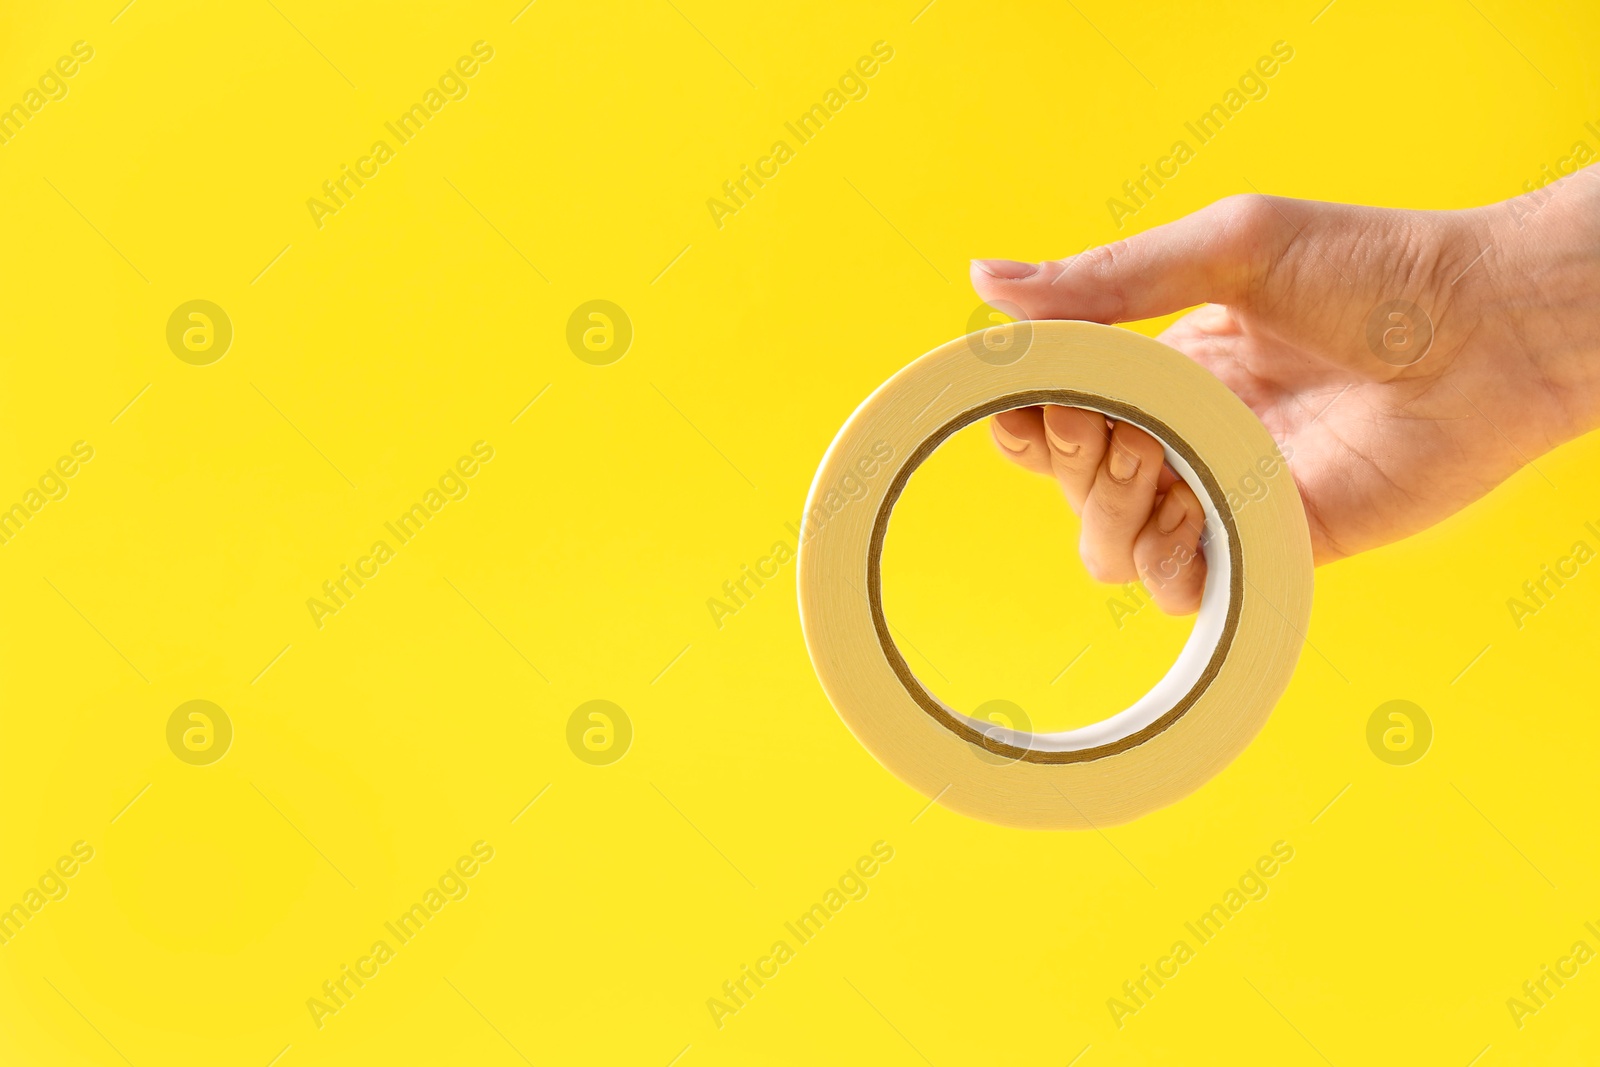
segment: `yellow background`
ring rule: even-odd
[[[1267,729],[1230,769],[1182,803],[1106,833],[1044,834],[993,828],[926,805],[855,743],[819,692],[799,633],[791,566],[718,629],[705,602],[788,533],[827,442],[857,402],[897,367],[968,328],[970,256],[1057,257],[1118,236],[1104,204],[1281,39],[1296,56],[1122,233],[1171,219],[1239,190],[1420,208],[1476,205],[1515,194],[1600,122],[1599,14],[1578,0],[1536,7],[1493,0],[1207,5],[877,3],[777,8],[715,0],[357,5],[100,0],[6,7],[0,39],[0,99],[16,100],[78,39],[96,54],[0,153],[5,238],[0,263],[0,498],[9,505],[79,439],[96,455],[0,553],[0,906],[16,901],[78,839],[96,854],[0,953],[0,1063],[18,1064],[682,1063],[1470,1063],[1573,1063],[1600,1057],[1600,965],[1592,963],[1519,1031],[1505,1002],[1600,920],[1593,659],[1600,573],[1589,568],[1518,632],[1504,602],[1600,519],[1600,439],[1576,442],[1432,532],[1319,572],[1310,648]],[[1142,612],[1119,629],[1072,555],[1076,528],[1055,492],[963,437],[924,475],[893,533],[895,610],[958,702],[1005,698],[1054,716],[1110,706],[1169,662],[1186,625]],[[479,839],[496,849],[469,887],[319,1030],[305,1004]],[[316,628],[305,605],[479,439],[496,457],[348,606]],[[1296,854],[1239,916],[1119,1031],[1105,1005],[1280,839]],[[480,39],[496,51],[455,100],[319,230],[305,204]],[[742,1010],[716,1027],[706,1004],[880,839],[895,859]],[[881,39],[895,57],[720,230],[704,204]],[[1366,718],[1391,698],[1418,702],[1437,733],[1420,763],[1393,768],[1367,750]],[[591,367],[566,347],[567,316],[591,298],[625,307],[636,337],[619,363]],[[166,348],[168,315],[197,297],[225,308],[236,336],[219,363],[191,367]],[[167,717],[191,698],[225,708],[236,736],[220,763],[186,766],[166,746]],[[624,707],[636,736],[620,763],[590,767],[566,746],[568,715],[593,698]]]

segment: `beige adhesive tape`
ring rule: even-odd
[[[946,807],[985,821],[1023,828],[1079,829],[1122,823],[1170,803],[1200,787],[1238,755],[1260,729],[1289,681],[1300,653],[1311,605],[1312,565],[1306,519],[1291,475],[1267,430],[1221,382],[1186,357],[1152,338],[1085,321],[1025,321],[996,327],[942,345],[900,371],[866,399],[843,426],[823,459],[807,501],[796,579],[803,626],[813,665],[832,704],[859,741],[900,779]],[[1000,411],[1040,403],[1091,408],[1143,428],[1162,442],[1167,461],[1196,492],[1205,511],[1206,583],[1192,633],[1172,667],[1150,692],[1122,711],[1088,727],[1052,733],[1023,733],[971,717],[942,703],[911,670],[882,611],[880,561],[892,508],[915,469],[956,430]]]

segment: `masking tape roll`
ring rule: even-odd
[[[896,374],[864,401],[840,430],[819,467],[807,501],[797,568],[799,608],[812,663],[834,708],[864,746],[901,780],[953,810],[994,823],[1023,828],[1081,829],[1125,822],[1190,794],[1235,758],[1261,728],[1294,671],[1311,609],[1312,563],[1305,515],[1290,472],[1265,427],[1220,381],[1188,358],[1155,340],[1114,327],[1075,321],[1019,321],[972,334],[937,347]],[[1168,673],[1129,708],[1091,726],[1052,733],[1024,733],[970,717],[942,703],[910,669],[883,614],[880,558],[892,510],[912,472],[956,430],[1000,411],[1042,403],[1090,408],[1141,427],[1162,442],[1168,463],[1197,493],[1205,513],[1206,583],[1191,635]],[[840,485],[866,485],[865,496],[844,497]]]

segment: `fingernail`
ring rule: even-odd
[[[1164,535],[1171,534],[1182,522],[1186,514],[1186,507],[1180,498],[1169,492],[1164,499],[1157,516],[1157,527],[1160,533]]]
[[[992,423],[996,438],[1002,446],[1010,452],[1015,454],[1023,452],[1027,449],[1029,442],[1009,432],[998,420]]]
[[[1008,280],[1018,280],[1030,277],[1039,271],[1039,265],[1035,263],[1027,263],[1003,259],[976,259],[971,261],[981,270],[993,277]]]
[[[1125,483],[1131,480],[1138,471],[1140,466],[1140,460],[1137,455],[1114,443],[1109,461],[1109,473],[1114,480]]]
[[[1067,442],[1051,424],[1051,408],[1047,407],[1044,420],[1044,424],[1047,436],[1053,448],[1059,453],[1065,456],[1072,456],[1078,453],[1081,448],[1080,444]]]

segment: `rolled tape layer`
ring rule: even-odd
[[[1276,444],[1254,415],[1209,372],[1160,342],[1120,329],[1086,322],[1036,321],[1008,324],[947,343],[908,365],[867,398],[842,427],[821,463],[807,501],[797,575],[801,617],[811,659],[829,699],[854,735],[897,777],[947,807],[985,821],[1023,828],[1081,829],[1120,824],[1192,793],[1234,759],[1258,732],[1293,674],[1311,609],[1312,561],[1303,505]],[[1143,428],[1162,442],[1168,462],[1196,492],[1205,511],[1206,584],[1193,630],[1177,660],[1158,684],[1128,708],[1092,726],[1053,733],[1020,733],[971,717],[944,704],[912,671],[894,640],[882,608],[880,561],[892,508],[916,468],[953,432],[999,411],[1039,404],[1062,404],[1098,410]],[[884,468],[870,479],[860,477],[865,457]],[[866,495],[844,496],[839,486],[864,484]]]

